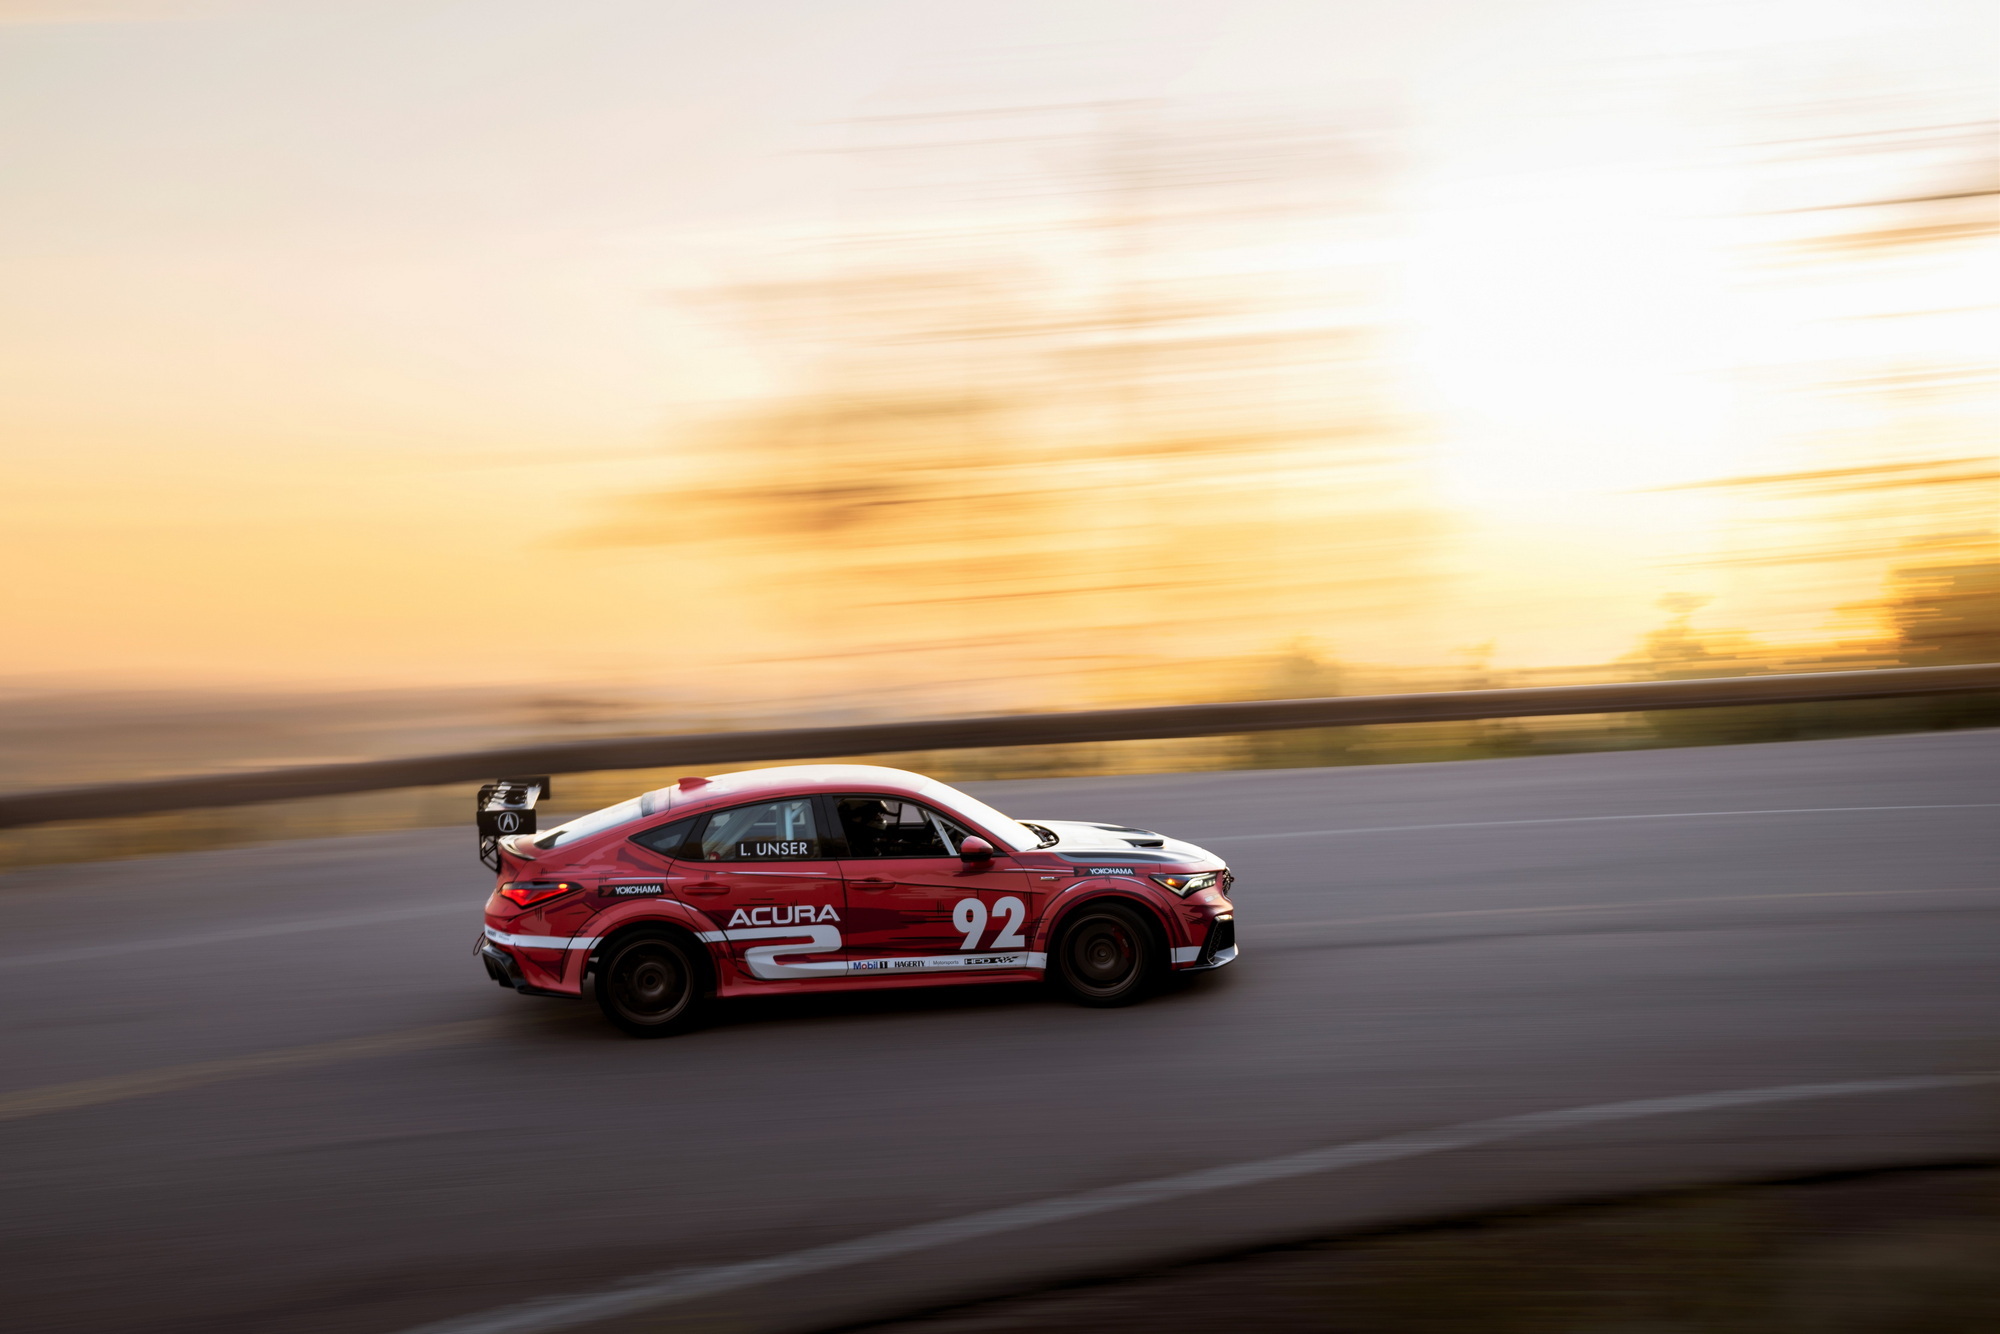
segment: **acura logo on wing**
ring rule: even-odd
[[[518,832],[522,823],[519,813],[508,811],[498,813],[495,823],[497,829],[503,834],[512,834]]]

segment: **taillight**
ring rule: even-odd
[[[581,883],[564,881],[518,881],[502,883],[498,891],[500,896],[524,907],[582,888]]]

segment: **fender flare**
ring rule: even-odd
[[[605,948],[621,937],[643,930],[668,931],[685,936],[699,958],[705,961],[708,971],[705,990],[712,994],[718,983],[724,959],[718,955],[719,931],[702,910],[676,900],[655,897],[608,910],[589,923],[596,933],[596,940],[584,955],[577,981],[581,989],[586,977],[594,971]],[[604,917],[615,915],[614,920],[605,923]]]
[[[1165,920],[1161,909],[1140,892],[1135,892],[1108,882],[1087,881],[1063,891],[1049,905],[1036,925],[1031,939],[1030,949],[1046,955],[1059,932],[1062,923],[1078,909],[1089,904],[1111,899],[1136,907],[1152,927],[1155,935],[1154,944],[1164,954],[1163,963],[1171,965],[1173,942],[1172,924]]]

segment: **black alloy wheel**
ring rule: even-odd
[[[611,945],[596,972],[595,991],[597,1001],[609,1020],[629,1034],[641,1037],[657,1037],[682,1032],[697,1025],[702,1011],[703,972],[687,945],[673,936],[647,935],[626,938]]]
[[[1087,1006],[1108,1007],[1128,1005],[1144,997],[1158,970],[1158,954],[1152,933],[1134,910],[1117,904],[1084,907],[1065,925],[1053,955],[1050,976],[1070,999]]]

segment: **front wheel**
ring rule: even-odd
[[[1159,954],[1150,929],[1135,910],[1109,903],[1099,906],[1085,905],[1064,925],[1050,959],[1048,976],[1059,991],[1078,1004],[1106,1008],[1132,1004],[1146,996],[1159,975]]]
[[[606,951],[595,974],[595,998],[608,1019],[627,1033],[639,1037],[662,1037],[696,1028],[702,1019],[704,973],[687,944],[669,935],[644,935],[616,942]]]

